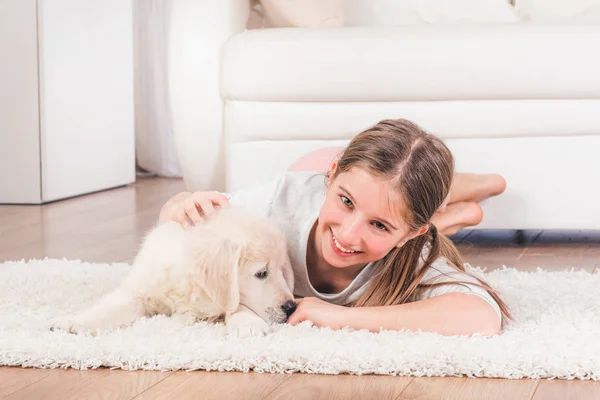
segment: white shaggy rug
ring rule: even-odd
[[[541,270],[531,273],[508,269],[487,272],[481,269],[473,269],[501,291],[516,320],[497,337],[445,337],[438,334],[385,331],[376,334],[362,331],[320,329],[307,322],[298,326],[279,325],[273,333],[261,338],[233,339],[224,335],[224,326],[201,323],[183,328],[175,320],[161,316],[140,320],[129,328],[94,337],[49,331],[47,319],[83,308],[119,283],[131,267],[127,264],[91,264],[78,261],[48,259],[0,263],[0,365],[52,368],[58,367],[83,369],[103,366],[132,370],[136,369],[157,370],[195,369],[270,372],[302,372],[328,374],[380,374],[410,376],[466,376],[470,377],[600,379],[600,275],[581,271],[548,272]]]

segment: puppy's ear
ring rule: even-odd
[[[201,274],[205,293],[225,314],[230,314],[236,311],[239,306],[240,301],[239,284],[239,271],[242,254],[244,247],[242,244],[225,238],[213,238],[203,243],[201,247],[196,247],[195,258]]]
[[[290,264],[286,263],[283,268],[283,276],[286,283],[292,293],[294,292],[294,282],[295,284],[293,270]]]

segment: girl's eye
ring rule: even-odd
[[[352,201],[348,198],[345,196],[341,195],[340,197],[342,201],[346,206],[351,207],[352,205]]]
[[[260,271],[255,274],[255,277],[259,279],[265,279],[268,275],[268,271],[266,270],[262,271]]]
[[[343,195],[340,195],[340,198],[343,203],[348,207],[352,207],[353,205],[352,201],[347,197]],[[376,228],[377,229],[382,231],[386,231],[388,230],[385,225],[380,222],[376,221],[375,220],[374,225]]]
[[[387,231],[387,229],[385,225],[380,222],[376,221],[375,220],[374,225],[378,230]]]

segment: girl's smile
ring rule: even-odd
[[[350,246],[344,245],[340,243],[333,232],[330,227],[330,235],[331,233],[330,243],[332,248],[337,255],[341,257],[351,257],[364,252],[351,249]]]

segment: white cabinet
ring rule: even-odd
[[[134,90],[133,83],[133,30],[132,1],[121,0],[0,0],[0,203],[38,204],[128,184],[135,181]]]

